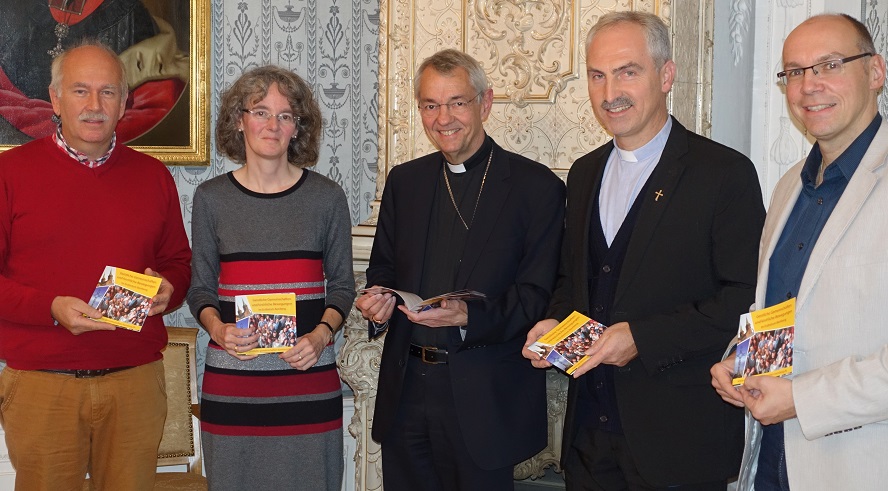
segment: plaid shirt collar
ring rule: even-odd
[[[67,143],[62,134],[61,128],[61,124],[59,124],[55,133],[53,139],[57,146],[59,148],[66,153],[72,158],[81,164],[89,168],[95,168],[100,166],[106,162],[110,157],[116,145],[116,133],[112,134],[111,144],[108,152],[98,159],[96,160],[90,160],[89,157],[73,148]]]

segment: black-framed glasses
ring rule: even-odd
[[[418,107],[421,113],[426,116],[430,116],[438,114],[442,106],[446,106],[451,114],[456,115],[461,115],[468,112],[470,104],[485,92],[481,91],[474,96],[466,100],[460,99],[448,103],[436,104],[432,103],[420,104]]]
[[[862,53],[857,55],[835,60],[830,60],[818,63],[807,67],[792,68],[776,73],[780,83],[784,85],[791,85],[801,82],[804,78],[804,72],[810,68],[815,76],[821,78],[825,78],[843,73],[843,67],[846,63],[869,56],[873,56],[875,53]]]
[[[266,123],[272,118],[276,118],[281,125],[286,125],[295,126],[300,121],[299,117],[295,116],[291,113],[286,113],[274,114],[269,111],[262,109],[256,109],[252,110],[248,109],[242,109],[242,112],[247,113],[254,117],[258,121]]]

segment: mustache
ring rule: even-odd
[[[605,110],[609,110],[624,106],[630,106],[634,105],[634,101],[633,101],[628,97],[624,96],[620,96],[611,101],[603,101],[601,104],[601,108]]]
[[[78,121],[84,121],[89,120],[96,121],[96,120],[105,122],[109,120],[109,116],[101,112],[87,112],[81,113],[78,117]]]

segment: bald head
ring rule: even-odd
[[[795,117],[818,142],[827,164],[838,157],[874,119],[878,110],[878,94],[885,82],[885,61],[879,54],[867,50],[872,49],[872,41],[865,27],[854,19],[844,15],[827,14],[813,17],[802,23],[789,34],[783,48],[784,70],[795,70],[799,75],[787,80],[785,89],[789,109]]]
[[[128,94],[128,87],[125,74],[126,72],[124,64],[117,54],[109,47],[102,43],[95,41],[86,41],[74,47],[67,49],[53,59],[51,66],[51,82],[49,87],[57,93],[61,86],[63,75],[63,67],[71,53],[84,49],[86,53],[98,56],[104,56],[108,59],[114,61],[119,72],[119,85],[125,98]]]

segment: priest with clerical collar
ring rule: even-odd
[[[528,330],[544,314],[555,281],[564,213],[564,184],[546,166],[505,150],[486,134],[483,127],[493,105],[493,94],[481,64],[461,51],[443,50],[422,62],[413,81],[424,132],[439,151],[395,167],[387,177],[366,283],[411,292],[426,298],[465,288],[486,294],[486,298],[475,300],[444,300],[436,307],[419,313],[410,312],[390,294],[364,294],[356,304],[370,324],[371,333],[387,330],[381,365],[372,437],[382,444],[383,478],[386,489],[512,489],[513,466],[539,452],[547,443],[545,375],[523,362],[520,352]]]

